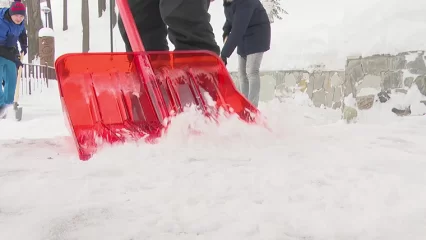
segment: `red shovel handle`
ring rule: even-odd
[[[124,26],[126,32],[133,52],[140,52],[145,51],[144,47],[137,28],[131,11],[128,2],[128,0],[116,0],[116,3],[118,7],[120,15],[122,19]]]

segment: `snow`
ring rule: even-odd
[[[196,238],[213,239],[421,239],[425,234],[426,195],[425,154],[426,118],[422,117],[361,116],[357,124],[348,125],[340,122],[340,111],[311,108],[302,98],[288,99],[282,103],[275,101],[260,106],[272,131],[259,127],[251,127],[232,120],[224,121],[220,127],[208,124],[193,112],[189,112],[176,119],[166,138],[156,145],[132,144],[106,148],[87,163],[78,160],[62,116],[56,88],[52,86],[45,92],[23,98],[25,119],[19,123],[7,119],[0,126],[0,239],[191,239]],[[190,135],[187,131],[189,125],[204,132],[202,136]]]
[[[0,0],[0,8],[9,7],[10,5],[10,1],[8,0]]]
[[[262,63],[262,69],[273,70],[295,68],[304,68],[316,64],[325,64],[328,69],[344,69],[347,56],[369,55],[385,53],[396,53],[406,51],[426,49],[425,33],[417,30],[426,28],[426,17],[423,13],[426,9],[426,4],[421,0],[402,1],[398,0],[371,0],[349,1],[332,0],[316,1],[304,1],[303,6],[298,0],[286,0],[281,3],[282,7],[288,11],[290,15],[283,15],[283,20],[277,20],[272,25],[273,29],[271,50],[265,55],[265,59]],[[236,60],[231,60],[232,67],[236,69]],[[219,23],[217,23],[215,29],[220,32]]]
[[[364,87],[365,88],[361,88],[361,89],[357,95],[358,97],[363,96],[374,95],[378,94],[381,90],[380,89]]]
[[[265,116],[271,130],[258,126],[249,126],[232,119],[222,121],[220,127],[207,123],[195,112],[189,111],[175,119],[166,137],[155,145],[139,143],[104,148],[91,160],[84,162],[78,160],[73,142],[64,120],[56,82],[50,82],[48,87],[29,96],[24,94],[20,103],[24,110],[24,119],[19,123],[10,118],[0,121],[0,239],[22,240],[31,239],[250,239],[316,240],[351,239],[421,240],[426,234],[426,187],[425,162],[426,118],[417,116],[426,112],[426,106],[419,101],[425,99],[416,88],[408,89],[408,94],[394,94],[387,103],[374,105],[373,109],[359,112],[357,124],[344,124],[340,110],[315,108],[305,94],[298,93],[292,97],[260,104],[260,109]],[[382,23],[386,32],[388,17],[404,13],[401,18],[392,20],[392,24],[405,24],[407,20],[420,23],[424,15],[415,16],[414,9],[420,13],[424,5],[412,0],[410,5],[391,0],[386,0],[396,8],[391,10],[378,0],[352,2],[334,1],[310,1],[302,6],[294,0],[288,0],[281,5],[292,14],[274,23],[274,48],[265,59],[264,68],[284,68],[290,64],[301,66],[321,60],[339,64],[338,57],[350,52],[366,52],[425,47],[415,38],[423,33],[417,30],[410,41],[400,41],[402,35],[414,32],[408,25],[397,30],[402,34],[396,41],[389,39],[383,48],[377,48],[378,39],[368,38]],[[81,51],[80,1],[69,5],[69,31],[62,32],[61,21],[54,20],[56,54]],[[109,42],[106,13],[104,18],[91,18],[91,51],[109,51]],[[343,29],[344,24],[352,24],[366,29],[356,28],[349,33],[343,32],[331,44],[324,44],[323,39],[332,38],[335,29]],[[414,116],[398,117],[389,110],[398,105],[410,104]],[[212,3],[212,14],[216,32],[222,15],[220,0]],[[357,18],[366,17],[379,8],[384,9],[371,25]],[[62,19],[60,8],[62,1],[53,0],[52,5],[54,19]],[[123,46],[115,29],[115,50],[120,50]],[[335,44],[348,36],[354,37],[354,42]],[[202,131],[202,135],[190,135],[189,128]],[[350,106],[355,99],[349,97],[344,101]],[[90,1],[92,11],[96,11],[96,1]],[[382,35],[380,31],[376,34],[386,38],[394,35]]]
[[[412,53],[410,53],[405,56],[406,61],[408,62],[412,62],[416,60],[418,58],[419,54],[420,53],[414,52]]]
[[[54,33],[53,29],[44,27],[45,28],[40,29],[39,32],[39,37],[54,37]]]

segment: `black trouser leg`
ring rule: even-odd
[[[160,0],[128,0],[130,9],[132,13],[141,38],[146,51],[165,51],[169,50],[167,40],[167,29],[161,17],[159,8]],[[130,52],[132,51],[120,14],[118,20],[118,25],[121,35],[126,46],[126,51]]]
[[[213,32],[213,29],[210,23],[210,14],[207,12],[210,4],[210,0],[160,0],[160,11],[163,21],[168,25],[168,33],[170,41],[174,44],[176,50],[208,50],[214,52],[219,55],[220,53],[220,49],[215,40],[215,36]]]

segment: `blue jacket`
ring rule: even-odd
[[[0,8],[0,56],[10,60],[15,61],[17,56],[19,56],[19,52],[17,46],[18,40],[22,50],[27,48],[27,36],[25,26],[23,21],[21,24],[16,24],[12,21],[8,11],[9,11],[9,8]]]
[[[224,10],[226,21],[223,27],[223,38],[227,37],[227,40],[224,45],[221,54],[222,57],[229,58],[237,46],[237,54],[243,57],[252,54],[260,52],[265,52],[270,49],[271,35],[271,28],[269,19],[267,13],[262,4],[259,0],[224,0]]]

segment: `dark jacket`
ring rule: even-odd
[[[19,54],[17,43],[19,42],[21,46],[21,50],[27,48],[27,36],[25,26],[23,21],[21,24],[15,24],[12,20],[9,14],[9,8],[0,8],[0,56],[12,61],[16,62],[18,60]]]
[[[226,18],[226,21],[223,27],[223,37],[228,37],[221,52],[221,57],[229,58],[237,46],[237,54],[243,57],[251,54],[268,51],[270,49],[271,35],[271,28],[269,19],[267,13],[262,4],[259,0],[224,0],[224,10]]]

